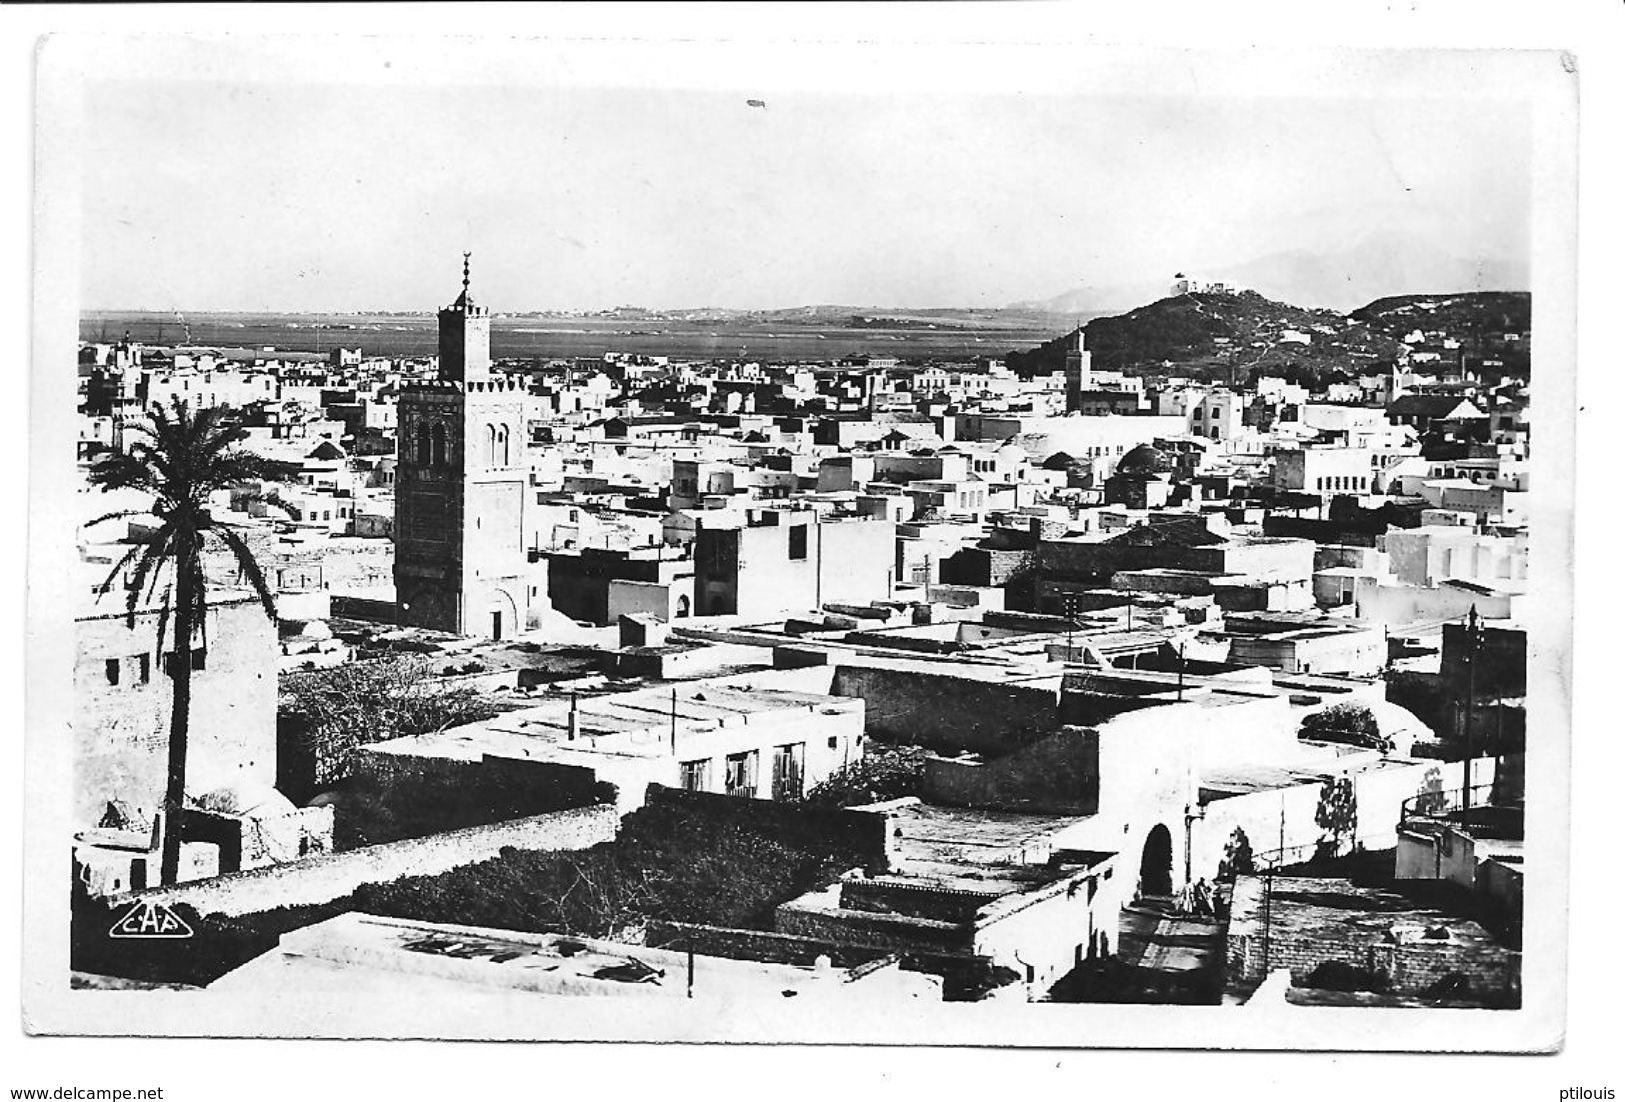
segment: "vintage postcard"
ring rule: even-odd
[[[1576,66],[1558,51],[1145,49],[1054,40],[993,48],[826,41],[268,36],[52,36],[38,47],[24,1018],[35,1033],[1493,1051],[1546,1051],[1562,1043],[1565,1001],[1575,319]]]

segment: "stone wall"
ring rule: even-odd
[[[889,950],[971,955],[974,945],[974,930],[970,925],[903,915],[845,911],[831,912],[786,903],[775,911],[775,931],[800,937]]]
[[[356,753],[356,776],[340,811],[337,834],[341,840],[359,837],[374,845],[608,802],[608,795],[589,768],[522,759],[482,756],[478,762],[427,755],[376,752],[364,746]]]
[[[930,802],[956,806],[1051,814],[1089,815],[1098,811],[1100,792],[1099,734],[1082,728],[1068,727],[1007,755],[989,762],[965,762],[936,758],[925,761],[924,791]]]
[[[819,807],[703,792],[694,792],[650,784],[645,803],[649,806],[674,806],[687,813],[736,824],[790,841],[798,837],[812,835],[822,843],[848,851],[874,869],[884,869],[887,863],[888,817],[884,812]]]
[[[1450,944],[1380,945],[1275,935],[1271,940],[1268,959],[1270,969],[1289,968],[1295,984],[1300,986],[1319,965],[1335,960],[1369,972],[1380,972],[1388,976],[1388,992],[1399,996],[1422,997],[1429,987],[1453,974],[1465,977],[1480,996],[1516,991],[1520,985],[1521,953],[1501,948],[1473,948]],[[1226,953],[1227,987],[1235,991],[1247,991],[1263,980],[1265,958],[1261,937],[1228,938]]]
[[[598,805],[530,817],[410,840],[356,849],[281,865],[249,870],[186,884],[124,895],[116,903],[150,902],[173,906],[187,904],[201,914],[241,915],[277,908],[322,904],[349,894],[363,885],[389,882],[405,876],[433,875],[496,857],[505,847],[544,851],[577,851],[615,838],[620,821],[613,806]]]
[[[1039,683],[992,682],[950,675],[869,667],[843,666],[837,670],[832,691],[834,695],[861,698],[866,702],[866,733],[883,741],[920,744],[937,751],[1007,752],[1031,738],[1034,733],[1055,727],[1060,696],[1058,678]]]
[[[395,602],[352,595],[332,594],[330,598],[330,610],[333,616],[378,623],[393,624],[397,622],[399,611]]]
[[[1457,941],[1417,941],[1396,943],[1375,941],[1354,926],[1326,926],[1303,932],[1272,929],[1266,954],[1262,925],[1253,922],[1233,923],[1226,939],[1226,989],[1233,994],[1247,993],[1261,983],[1267,971],[1289,969],[1295,986],[1305,986],[1310,975],[1322,964],[1337,962],[1386,978],[1385,993],[1405,997],[1425,997],[1433,986],[1450,977],[1466,978],[1478,998],[1514,997],[1521,986],[1521,953],[1493,943],[1464,943]]]

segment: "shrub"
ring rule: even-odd
[[[1394,743],[1382,735],[1376,719],[1369,707],[1353,703],[1339,703],[1306,716],[1300,725],[1299,738],[1341,743],[1388,751],[1394,749]]]
[[[1387,989],[1387,976],[1379,971],[1373,971],[1335,960],[1322,962],[1306,977],[1304,986],[1325,990],[1348,992],[1362,991],[1381,992]]]
[[[878,746],[871,744],[864,757],[851,761],[807,792],[804,798],[807,803],[823,807],[849,807],[918,795],[922,791],[927,750],[916,746]]]
[[[426,660],[419,658],[391,658],[285,675],[280,686],[279,727],[290,734],[300,755],[313,762],[307,783],[319,789],[349,777],[356,747],[492,718],[499,710],[469,687],[446,688]],[[306,786],[279,778],[279,788],[299,790]]]

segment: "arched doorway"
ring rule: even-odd
[[[523,630],[524,626],[518,615],[518,603],[505,591],[497,590],[492,593],[487,608],[486,623],[469,625],[469,634],[488,627],[490,640],[497,641],[506,640]]]
[[[1139,883],[1141,896],[1165,896],[1172,894],[1172,835],[1166,826],[1158,823],[1147,835],[1142,854]]]

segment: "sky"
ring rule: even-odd
[[[1048,298],[1082,286],[1164,285],[1177,269],[1211,277],[1277,254],[1337,257],[1386,241],[1430,274],[1479,263],[1518,274],[1528,266],[1531,144],[1529,118],[1514,100],[1201,94],[1184,88],[1150,95],[864,90],[864,81],[760,93],[726,88],[554,87],[244,80],[95,80],[87,85],[82,127],[82,306],[87,309],[232,310],[430,310],[456,295],[462,250],[472,251],[476,296],[499,311],[617,307],[990,306]]]

